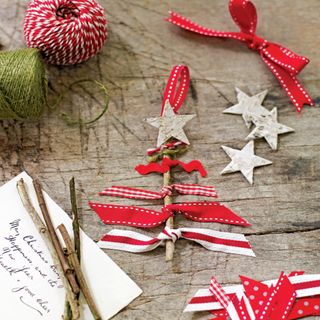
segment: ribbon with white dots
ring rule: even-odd
[[[209,288],[198,290],[183,312],[210,311],[220,312],[223,315],[228,312],[233,310],[234,319],[257,319],[261,320],[272,319],[299,319],[306,316],[315,315],[320,315],[320,274],[314,274],[292,273],[287,276],[282,272],[279,278],[268,281],[260,282],[244,277],[240,277],[242,281],[242,285],[220,287],[215,280],[212,280]],[[271,313],[273,317],[269,317]],[[280,316],[278,318],[273,316]]]
[[[169,77],[167,83],[164,93],[163,97],[161,115],[163,114],[164,110],[165,102],[168,100],[173,109],[176,114],[179,109],[185,100],[189,88],[190,80],[190,76],[188,67],[184,65],[175,65],[172,69]]]
[[[310,105],[314,105],[314,101],[298,81],[296,77],[309,62],[308,58],[297,54],[279,44],[270,42],[265,39],[260,37],[255,34],[258,20],[256,9],[253,3],[249,0],[230,0],[229,5],[229,10],[234,22],[240,27],[240,32],[225,32],[207,28],[202,26],[179,14],[174,12],[170,12],[170,17],[166,19],[169,22],[191,32],[197,33],[204,36],[226,38],[231,38],[246,43],[249,48],[259,53],[261,57],[278,80],[296,108],[299,113],[304,104]]]

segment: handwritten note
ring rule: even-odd
[[[28,320],[36,320],[40,319],[47,320],[60,319],[63,312],[65,292],[59,275],[46,246],[21,202],[16,189],[16,183],[20,178],[24,179],[28,187],[31,198],[36,209],[40,213],[33,190],[31,179],[25,172],[18,176],[0,188],[0,296],[1,302],[0,319],[13,320],[21,318]],[[104,320],[109,319],[141,293],[139,288],[105,253],[101,251],[91,239],[81,232],[83,270],[89,282],[89,286]],[[54,226],[64,223],[71,235],[72,228],[70,219],[66,214],[49,196],[45,195],[46,200]],[[93,319],[87,305],[83,301],[82,319],[87,320]]]

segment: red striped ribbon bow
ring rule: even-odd
[[[233,320],[257,319],[262,320],[299,319],[303,317],[320,314],[320,275],[316,274],[304,275],[304,272],[293,272],[287,276],[282,272],[279,279],[261,282],[246,277],[240,276],[242,285],[230,286],[222,288],[213,277],[211,281],[209,289],[199,289],[187,306],[184,312],[209,311],[213,314],[221,317],[220,320],[225,320],[229,317]]]
[[[113,230],[107,233],[98,243],[101,248],[125,251],[136,253],[141,253],[150,251],[164,244],[165,240],[169,240],[176,241],[181,238],[196,242],[208,250],[215,251],[252,256],[255,256],[248,241],[247,240],[244,235],[231,233],[221,232],[208,229],[196,228],[187,228],[171,229],[167,227],[156,237],[151,237],[135,232],[127,230]]]
[[[170,12],[170,17],[166,20],[186,30],[210,37],[232,38],[246,43],[249,48],[258,52],[263,60],[278,80],[299,112],[304,104],[315,105],[310,96],[298,81],[296,77],[309,62],[308,57],[300,56],[288,49],[278,44],[270,42],[256,35],[256,30],[258,18],[255,6],[250,0],[230,0],[229,5],[229,10],[234,22],[240,27],[240,32],[224,32],[206,28],[197,24],[190,20],[174,12]]]
[[[187,202],[168,205],[163,207],[161,212],[140,207],[109,204],[105,204],[89,202],[90,207],[91,207],[105,224],[116,224],[123,225],[146,228],[151,228],[159,225],[165,222],[168,218],[176,213],[180,213],[188,219],[200,222],[212,222],[245,226],[250,226],[250,223],[236,214],[226,207],[218,202]]]
[[[163,186],[160,192],[158,192],[147,190],[122,186],[114,186],[107,188],[103,191],[98,194],[102,195],[120,197],[132,199],[155,200],[164,198],[166,196],[171,196],[175,190],[178,194],[187,195],[194,195],[210,197],[217,197],[217,195],[214,186],[204,186],[193,184],[171,184],[173,185]]]

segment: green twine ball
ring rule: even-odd
[[[37,49],[20,49],[13,51],[8,51],[0,52],[0,119],[25,119],[34,120],[40,117],[46,104],[47,92],[47,80],[45,66],[40,53]]]

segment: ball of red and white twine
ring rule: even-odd
[[[25,18],[24,25],[24,34],[28,47],[37,48],[42,51],[47,62],[59,65],[65,65],[76,64],[87,60],[99,52],[106,40],[107,35],[106,26],[106,21],[104,9],[94,0],[32,0],[29,4]]]

